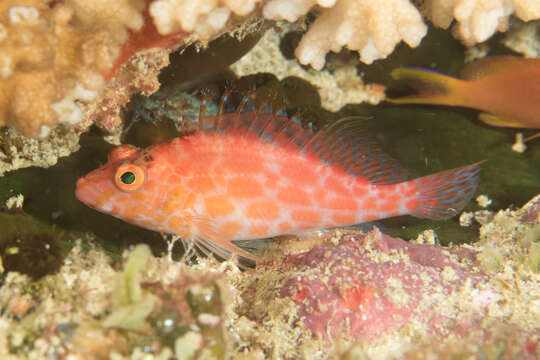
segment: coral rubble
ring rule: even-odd
[[[62,127],[56,127],[50,132],[49,136],[43,139],[30,139],[23,136],[11,128],[0,129],[0,177],[7,172],[32,166],[37,166],[46,168],[56,164],[59,158],[71,154],[79,149],[79,136],[74,129]]]
[[[152,256],[146,246],[138,246],[130,253],[121,272],[102,251],[82,252],[80,244],[73,248],[60,269],[36,282],[25,276],[12,272],[6,273],[0,291],[0,304],[4,310],[0,323],[0,355],[6,359],[61,357],[90,358],[162,359],[174,356],[187,359],[202,357],[241,359],[252,358],[371,358],[451,358],[460,354],[479,359],[495,353],[499,358],[533,359],[539,357],[540,305],[539,196],[521,209],[501,211],[482,227],[478,244],[447,248],[410,242],[387,236],[376,229],[366,234],[356,230],[334,231],[302,240],[283,240],[275,246],[280,252],[280,260],[241,273],[231,261],[219,264],[205,258],[192,266]]]
[[[48,277],[29,286],[28,277],[12,272],[7,275],[0,290],[0,304],[6,311],[0,321],[0,356],[4,359],[44,359],[52,356],[79,359],[116,358],[140,358],[138,354],[146,354],[149,359],[168,359],[174,354],[176,358],[187,359],[186,354],[216,358],[224,358],[229,340],[224,330],[224,314],[228,310],[226,299],[228,289],[219,271],[203,267],[194,269],[184,264],[152,257],[148,248],[143,245],[135,248],[126,261],[124,272],[115,272],[110,261],[102,252],[93,250],[83,253],[79,244],[74,247],[57,275]],[[130,340],[121,334],[130,329],[137,329],[129,335]]]
[[[265,329],[251,332],[251,341],[266,349],[276,358],[290,355],[306,358],[316,357],[317,349],[326,348],[326,354],[317,358],[325,358],[330,354],[342,354],[343,358],[367,358],[374,359],[397,358],[423,358],[429,354],[445,354],[441,359],[464,353],[472,357],[481,357],[496,350],[502,358],[534,358],[538,356],[540,321],[538,254],[538,228],[540,201],[538,196],[520,210],[499,212],[481,228],[478,244],[444,248],[438,246],[417,244],[389,237],[376,230],[366,234],[355,231],[336,232],[325,239],[308,240],[308,250],[297,254],[298,242],[280,244],[293,251],[276,268],[271,265],[244,279],[244,283],[237,284],[245,293],[241,307]],[[280,343],[271,340],[280,336],[286,340]],[[439,344],[455,343],[453,349]],[[516,335],[508,339],[509,333]]]

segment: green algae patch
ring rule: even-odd
[[[519,243],[522,249],[523,249],[528,253],[524,258],[524,262],[526,262],[532,271],[536,273],[540,272],[540,224],[535,224],[530,228],[522,238]]]
[[[204,355],[213,358],[221,358],[226,351],[225,339],[222,326],[220,326],[222,321],[221,316],[223,312],[223,307],[219,288],[215,282],[208,284],[195,284],[189,287],[186,294],[186,299],[193,315],[196,318],[198,326],[206,333],[208,339],[204,349]],[[181,344],[188,342],[196,344],[197,334],[193,333],[188,333],[181,340],[177,340],[174,348],[178,350],[178,341],[182,341]]]
[[[146,245],[138,245],[132,252],[125,264],[123,272],[118,276],[112,296],[113,307],[113,311],[104,321],[104,326],[120,328],[131,330],[142,330],[146,323],[145,320],[152,311],[156,303],[155,297],[149,293],[143,291],[140,284],[141,278],[141,272],[151,255],[150,248]]]
[[[175,355],[178,360],[187,360],[194,359],[196,354],[199,350],[202,345],[203,338],[199,333],[193,332],[189,332],[184,335],[180,337],[178,337],[175,343]]]
[[[0,253],[3,269],[7,272],[13,271],[28,275],[34,280],[37,280],[48,274],[54,274],[62,265],[68,250],[62,244],[63,234],[47,224],[37,221],[30,216],[21,212],[19,213],[0,213]]]
[[[521,241],[521,245],[527,249],[528,253],[527,260],[530,267],[533,272],[538,273],[540,272],[540,224],[536,224],[530,229]]]
[[[203,285],[199,284],[194,284],[187,289],[186,299],[194,316],[199,316],[203,314],[210,314],[214,315],[221,313],[221,301],[219,289],[216,284]]]
[[[496,248],[486,247],[477,257],[481,264],[483,270],[488,273],[498,271],[504,266],[504,259],[502,255]]]
[[[529,265],[532,271],[536,273],[540,272],[540,242],[536,242],[531,244],[528,250],[528,259]]]

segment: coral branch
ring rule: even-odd
[[[216,34],[224,28],[232,14],[243,16],[247,15],[253,11],[256,5],[260,0],[201,0],[197,1],[187,0],[156,0],[150,6],[150,13],[160,34],[165,35],[180,31],[182,31],[195,34],[199,39],[207,39]]]
[[[402,40],[413,47],[417,47],[427,30],[417,9],[407,0],[391,0],[383,2],[372,1],[340,0],[332,7],[323,11],[301,41],[296,51],[296,56],[302,64],[309,64],[316,69],[321,69],[325,62],[325,56],[329,51],[338,52],[343,47],[358,51],[362,61],[369,64],[378,59],[384,58],[391,53],[396,45]],[[285,15],[272,13],[274,19],[287,19]],[[267,9],[273,5],[273,0],[267,5]],[[270,14],[270,9],[265,12]]]
[[[447,29],[454,18],[457,22],[454,28],[455,35],[469,46],[485,41],[497,31],[503,32],[507,30],[508,26],[509,16],[513,14],[524,21],[528,21],[540,18],[540,2],[536,0],[429,0],[424,3],[424,11],[426,14],[436,26]]]

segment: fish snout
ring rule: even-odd
[[[75,195],[80,201],[86,204],[91,203],[93,198],[94,200],[96,196],[96,191],[89,181],[84,177],[80,178],[79,178],[76,184]]]

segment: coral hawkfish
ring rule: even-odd
[[[204,103],[194,129],[184,131],[178,138],[143,149],[125,145],[113,149],[106,164],[79,179],[76,188],[76,197],[89,206],[133,224],[164,233],[174,234],[191,241],[205,254],[214,253],[224,258],[234,254],[256,261],[261,258],[235,245],[234,240],[249,240],[303,232],[318,229],[347,226],[378,219],[407,214],[430,219],[444,219],[457,214],[470,199],[477,186],[480,165],[474,164],[407,181],[405,172],[394,159],[380,151],[374,142],[366,138],[358,119],[344,119],[318,132],[305,128],[282,110],[272,112],[270,104],[255,108],[246,95],[236,110],[224,111],[228,99],[224,96],[215,114],[205,114]]]
[[[458,79],[428,70],[417,68],[399,68],[394,70],[391,75],[396,79],[411,81],[412,86],[419,90],[419,94],[387,100],[393,103],[404,104],[418,103],[459,106],[477,109],[483,111],[479,116],[480,120],[494,126],[540,129],[540,59],[530,59],[511,56],[496,56],[480,59],[466,66],[462,72],[463,79]]]

